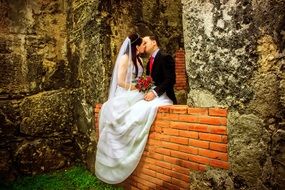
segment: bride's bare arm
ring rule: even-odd
[[[136,89],[135,86],[130,83],[126,83],[126,78],[128,66],[128,55],[124,54],[126,55],[123,55],[120,61],[119,67],[118,70],[118,85],[123,88],[127,89],[134,90]]]

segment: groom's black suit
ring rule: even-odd
[[[158,96],[161,96],[165,91],[167,95],[173,102],[173,104],[177,104],[177,102],[174,91],[174,85],[176,81],[175,68],[175,64],[174,60],[170,55],[166,55],[162,54],[160,50],[159,50],[156,55],[154,59],[154,62],[152,68],[151,76],[155,84],[156,88],[154,89]],[[149,62],[147,64],[146,75],[150,75]]]

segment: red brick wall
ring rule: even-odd
[[[186,90],[188,88],[187,83],[186,67],[185,64],[185,51],[181,49],[179,50],[177,50],[175,54],[175,58],[176,76],[176,80],[175,89],[178,90]]]
[[[190,180],[189,179],[189,171],[196,170],[205,171],[208,166],[225,169],[229,168],[227,148],[227,110],[222,108],[195,108],[184,105],[159,107],[158,113],[150,131],[149,139],[139,165],[133,173],[122,185],[131,189],[189,189]],[[96,105],[95,110],[95,118],[97,119],[101,105]],[[96,123],[96,133],[99,126]]]

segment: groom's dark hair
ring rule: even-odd
[[[155,40],[157,44],[157,46],[160,46],[160,43],[157,35],[153,34],[154,35],[149,35],[149,37],[151,40]]]

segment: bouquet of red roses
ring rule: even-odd
[[[138,92],[144,92],[144,93],[149,91],[153,86],[154,84],[152,78],[149,76],[141,76],[137,79],[135,87],[140,91]]]

